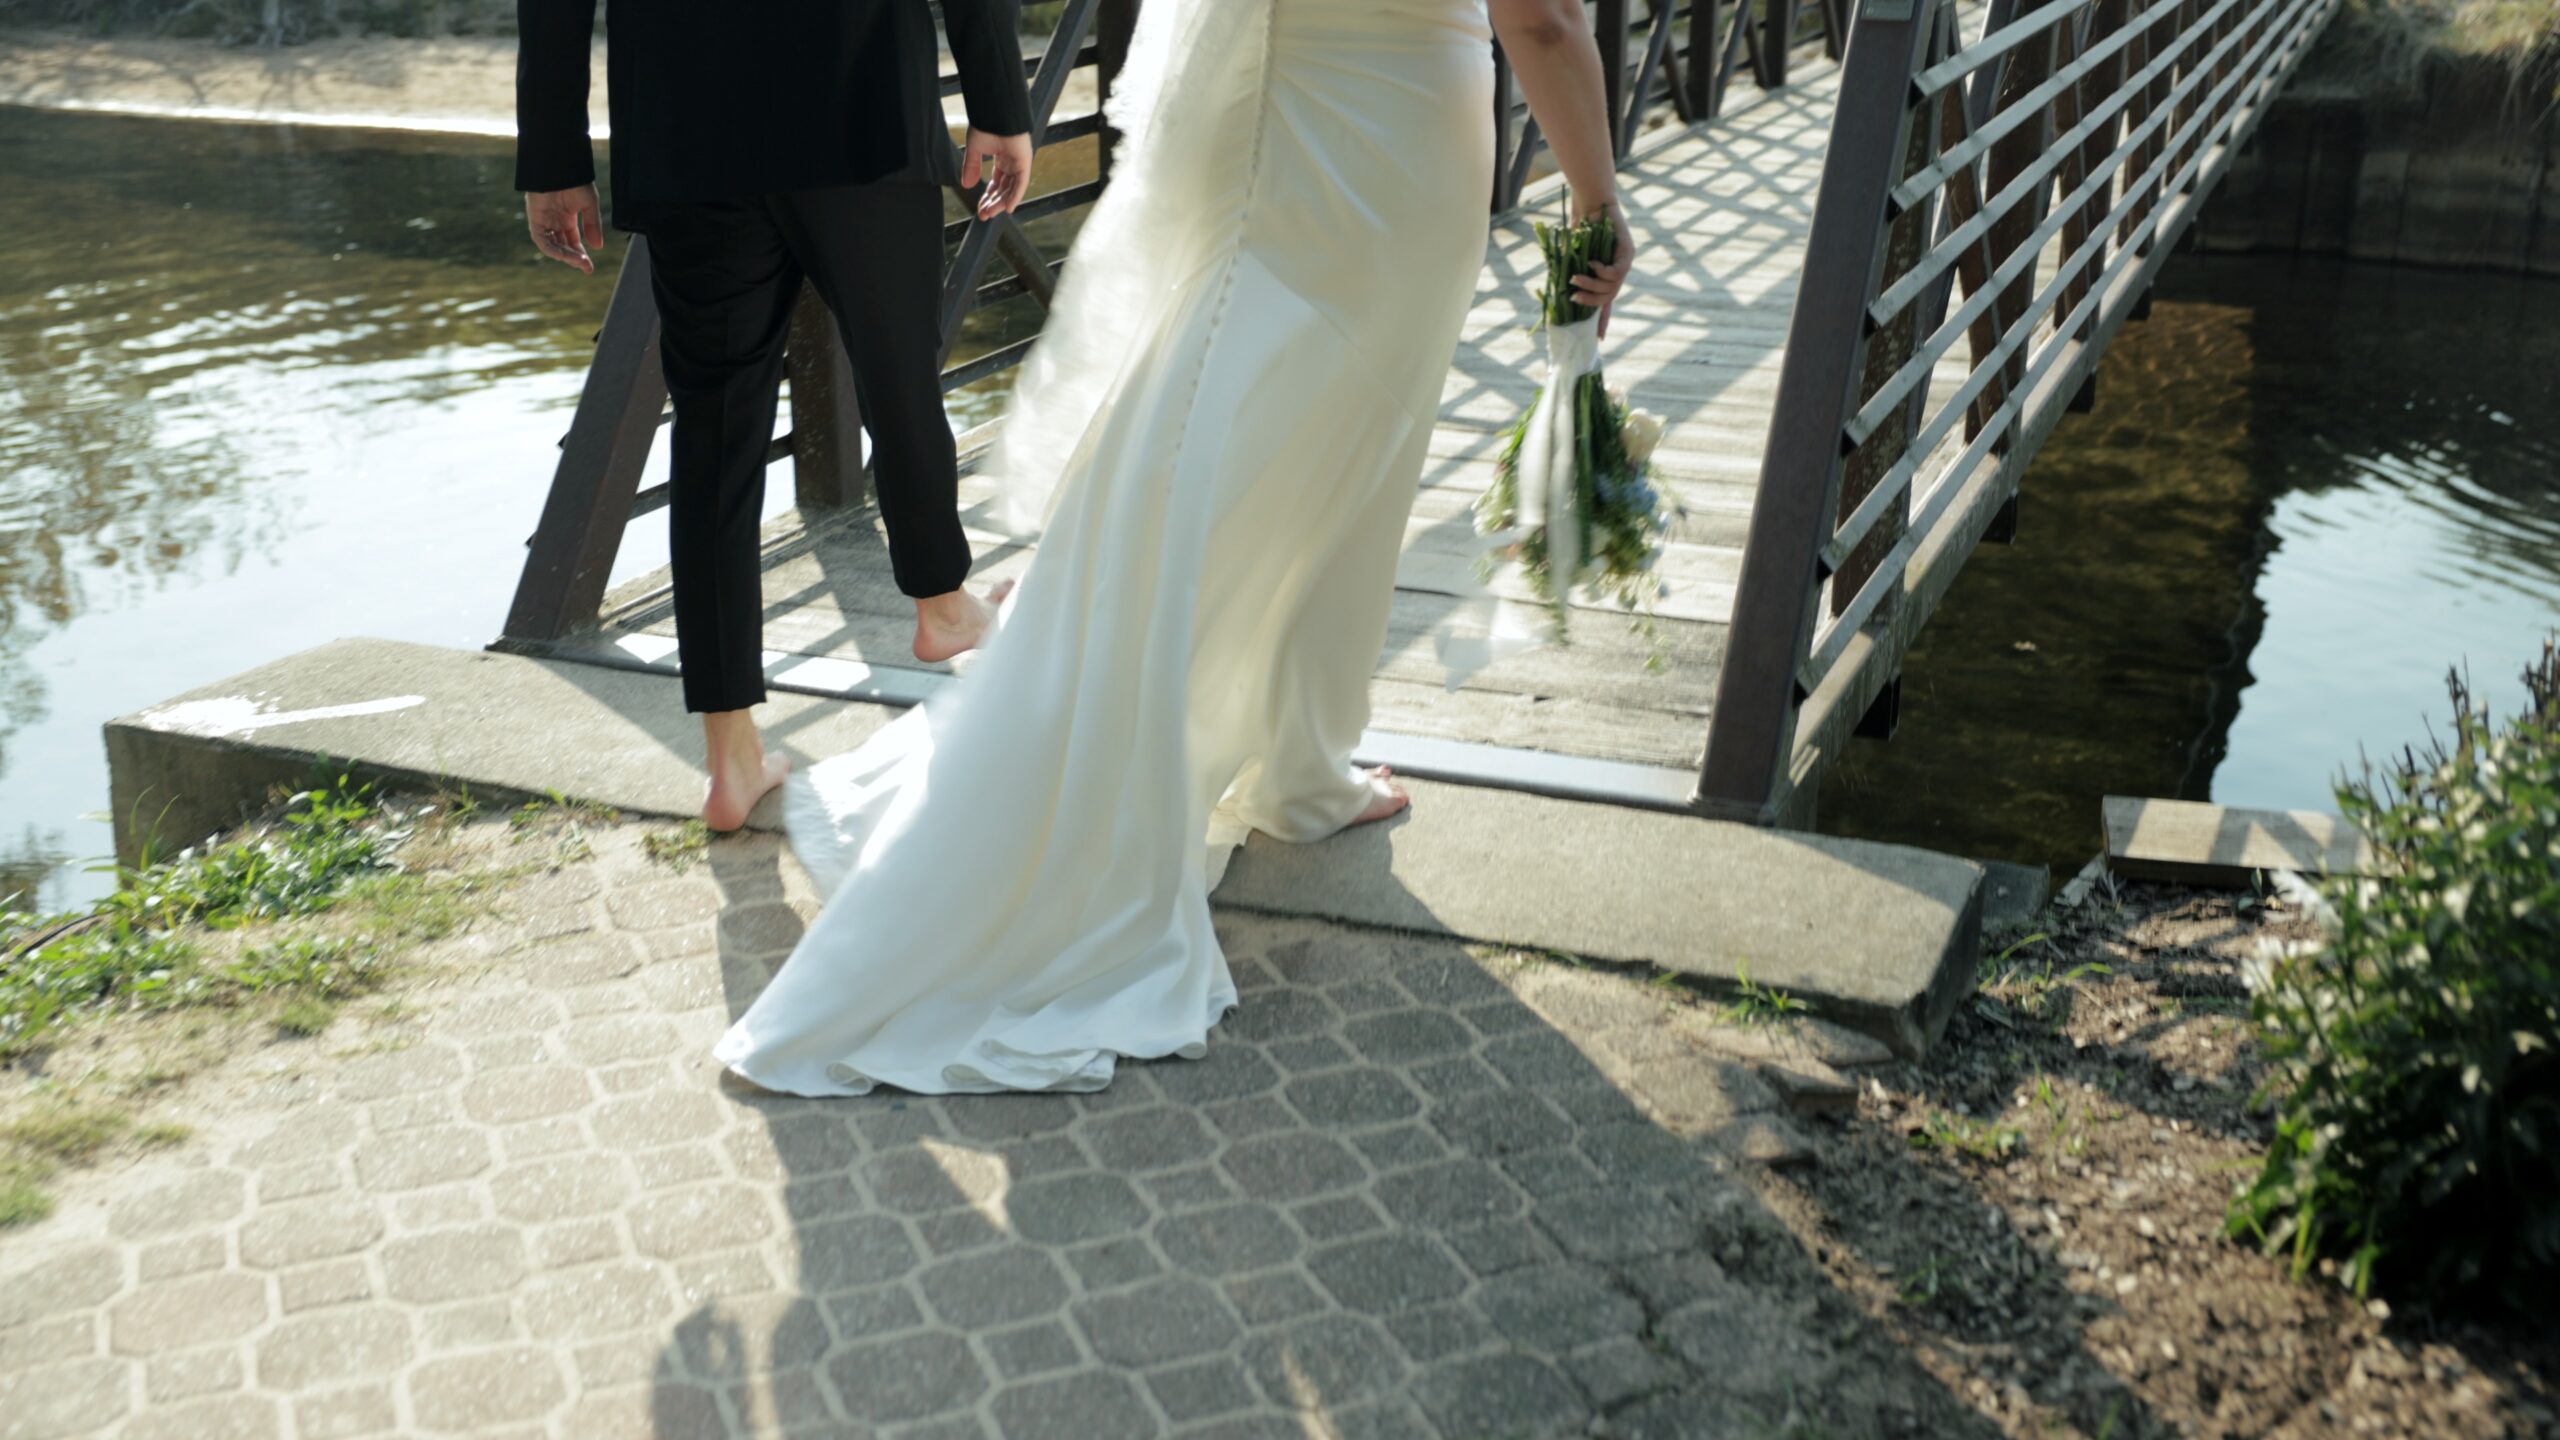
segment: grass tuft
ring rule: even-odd
[[[1908,1139],[1915,1148],[1936,1149],[1984,1163],[2001,1163],[2022,1146],[2025,1136],[2015,1127],[1937,1111],[1928,1116],[1921,1129],[1911,1134]]]
[[[710,836],[709,828],[702,820],[692,819],[673,829],[650,831],[641,841],[644,852],[653,860],[667,865],[681,873],[706,852]]]
[[[1775,1024],[1809,1010],[1806,1002],[1782,990],[1759,985],[1751,978],[1747,960],[1736,964],[1736,997],[1721,1008],[1720,1015],[1727,1023],[1748,1026]]]
[[[291,797],[274,818],[223,842],[125,872],[123,888],[83,915],[0,915],[0,969],[0,1061],[27,1052],[66,1023],[106,1014],[343,1000],[377,987],[396,949],[449,935],[479,910],[478,896],[508,876],[423,874],[404,869],[395,857],[436,808],[403,809],[344,779]]]
[[[276,1012],[276,1027],[282,1034],[297,1038],[309,1038],[323,1033],[333,1024],[336,1017],[336,1007],[327,1001],[310,995],[301,995],[287,1001]]]
[[[2310,59],[2305,72],[2364,95],[2417,97],[2427,93],[2429,73],[2440,73],[2457,88],[2533,117],[2560,100],[2553,87],[2560,78],[2560,7],[2547,0],[2349,0]]]
[[[0,1229],[32,1224],[48,1217],[54,1209],[54,1202],[44,1188],[44,1182],[50,1177],[51,1167],[35,1163],[0,1160]]]
[[[117,1110],[58,1103],[0,1125],[0,1142],[35,1159],[77,1164],[94,1158],[131,1130],[131,1117]]]

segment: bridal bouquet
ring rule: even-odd
[[[1617,238],[1611,217],[1605,214],[1565,227],[1536,226],[1548,273],[1540,298],[1549,351],[1548,379],[1528,411],[1508,434],[1491,485],[1478,502],[1477,531],[1501,543],[1495,554],[1516,558],[1531,589],[1553,608],[1557,637],[1565,638],[1570,594],[1579,587],[1647,612],[1661,588],[1654,574],[1675,508],[1649,479],[1650,459],[1664,427],[1660,416],[1631,408],[1623,395],[1606,387],[1599,358],[1598,310],[1577,301],[1570,282],[1617,254]]]

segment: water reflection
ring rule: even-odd
[[[28,824],[16,840],[0,840],[0,913],[37,908],[47,879],[69,859],[63,848],[63,838],[59,831],[47,831]]]
[[[25,671],[25,648],[57,626],[181,581],[275,561],[303,496],[276,474],[278,462],[374,404],[424,404],[579,363],[590,298],[509,253],[520,229],[500,157],[393,139],[339,146],[291,131],[57,116],[0,110],[0,176],[13,200],[0,277],[0,635],[0,689],[21,724],[44,687]]]
[[[599,292],[527,258],[503,145],[381,135],[365,137],[0,110],[0,192],[11,197],[0,262],[0,817],[35,836],[1,859],[11,888],[50,872],[49,905],[98,884],[61,860],[109,848],[94,812],[106,790],[96,728],[105,717],[337,633],[389,633],[467,644],[485,638],[530,515],[602,300]]]
[[[2095,413],[2067,420],[2031,469],[2018,545],[1981,551],[1907,664],[1905,726],[1892,744],[1855,746],[1822,796],[1826,829],[2072,867],[2096,850],[2100,793],[2212,798],[2243,805],[2327,807],[2333,780],[2363,749],[2381,754],[2420,737],[2441,707],[2444,668],[2465,658],[2493,703],[2514,703],[2514,673],[2560,616],[2560,289],[2545,282],[2362,267],[2343,262],[2177,257],[2165,272],[2152,318],[2129,327],[2104,362]]]
[[[503,613],[610,286],[537,260],[524,238],[507,144],[486,140],[120,119],[0,108],[0,193],[10,197],[0,262],[0,823],[36,822],[56,851],[95,856],[111,848],[95,810],[106,790],[98,722],[186,688],[343,634],[369,634],[472,647],[488,640]],[[1037,305],[1023,298],[974,317],[953,351],[962,360],[1033,332]],[[1044,155],[1040,191],[1091,178],[1094,146],[1087,140]],[[617,573],[636,574],[664,560],[663,521],[632,528]],[[63,904],[105,882],[32,857],[21,866],[51,873],[45,903]],[[1001,379],[954,398],[954,419],[965,426],[993,416],[1004,395]],[[1062,255],[1075,220],[1055,217],[1031,227],[1044,251]],[[787,462],[772,487],[776,508],[791,495]]]

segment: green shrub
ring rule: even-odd
[[[2272,1067],[2267,1094],[2276,1102],[2277,1134],[2262,1171],[2234,1199],[2230,1228],[2289,1258],[2297,1277],[2331,1261],[2350,1288],[2440,1304],[2497,1301],[2519,1311],[2549,1313],[2560,1293],[2560,993],[2560,654],[2550,644],[2527,673],[2528,708],[2502,728],[2476,707],[2458,673],[2453,679],[2454,734],[2340,788],[2340,804],[2378,848],[2381,876],[2329,884],[2336,934],[2310,952],[2273,961],[2253,1008]]]

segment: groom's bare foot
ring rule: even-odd
[[[983,599],[964,588],[917,601],[918,622],[912,649],[917,659],[928,663],[947,661],[980,645],[996,619],[998,608],[1015,585],[1009,580],[996,585]]]
[[[1373,823],[1389,818],[1408,809],[1411,803],[1410,795],[1392,780],[1392,772],[1388,767],[1380,766],[1368,772],[1368,783],[1372,793],[1371,801],[1352,822],[1354,826]]]
[[[745,823],[749,813],[763,796],[781,784],[791,769],[787,758],[766,753],[749,710],[704,714],[709,785],[703,811],[704,823],[715,832],[734,831]]]

